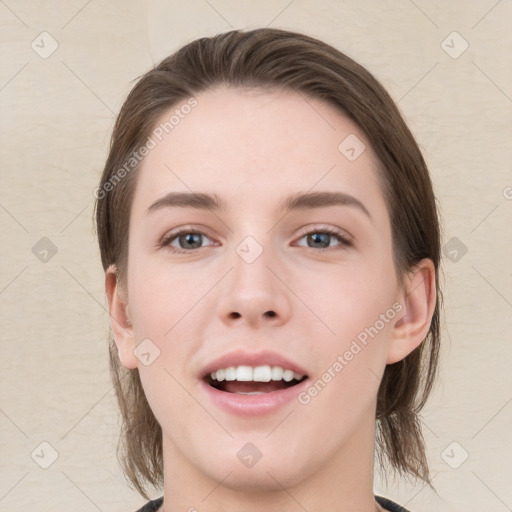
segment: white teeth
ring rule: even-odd
[[[253,371],[252,367],[248,366],[238,366],[236,370],[236,380],[239,381],[252,381],[253,379]],[[218,376],[219,371],[218,369],[217,374]]]
[[[284,368],[279,367],[275,366],[277,367],[273,367],[271,373],[271,378],[273,381],[277,381],[282,380],[284,370],[282,369]]]
[[[212,372],[210,373],[212,380],[223,381],[232,381],[236,380],[242,382],[251,382],[249,381],[262,382],[277,381],[284,380],[285,382],[289,382],[294,379],[300,380],[305,376],[302,374],[293,372],[292,370],[287,369],[277,366],[272,367],[268,365],[254,367],[242,365],[237,367],[230,367]]]
[[[294,372],[291,370],[285,370],[283,374],[283,380],[287,381],[285,382],[290,382],[294,377]]]
[[[228,381],[232,381],[236,380],[236,368],[234,367],[230,367],[225,370],[225,380]]]
[[[253,375],[253,380],[259,382],[269,382],[271,379],[271,367],[269,366],[259,366],[254,368]]]

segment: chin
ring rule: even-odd
[[[203,470],[210,478],[235,491],[254,492],[265,492],[281,491],[285,488],[292,487],[298,484],[307,477],[307,472],[314,473],[316,465],[312,464],[301,463],[293,458],[291,450],[280,448],[269,446],[263,449],[259,459],[250,461],[248,456],[244,463],[245,455],[254,449],[246,445],[245,449],[233,451],[224,451],[224,455],[220,457],[213,453],[207,460],[202,460]],[[265,455],[268,449],[271,455]],[[212,464],[212,459],[218,462]],[[253,454],[257,457],[255,450]]]
[[[242,468],[235,468],[227,478],[225,471],[221,478],[225,478],[222,485],[237,492],[253,492],[256,494],[263,492],[281,491],[285,488],[292,487],[302,479],[297,475],[292,475],[289,467],[285,469],[283,468],[266,468],[262,467],[258,470],[255,468],[248,469]]]

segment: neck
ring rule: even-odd
[[[265,466],[264,457],[250,469],[244,468],[237,459],[232,467],[219,468],[212,464],[204,471],[183,455],[173,441],[164,434],[163,441],[164,467],[164,504],[162,512],[240,512],[255,512],[263,510],[270,512],[295,512],[302,509],[311,512],[323,512],[327,510],[339,512],[372,512],[384,510],[375,503],[373,492],[373,473],[375,426],[371,416],[365,428],[358,427],[347,442],[326,458],[305,461],[302,467],[291,463],[286,469],[274,459]],[[282,458],[290,456],[294,450],[287,449]]]

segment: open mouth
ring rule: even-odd
[[[258,395],[288,389],[304,381],[308,376],[294,373],[290,371],[284,371],[279,367],[264,367],[252,368],[244,365],[244,367],[230,368],[205,375],[203,379],[208,385],[220,391],[239,394],[250,395]]]

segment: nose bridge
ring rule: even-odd
[[[265,232],[263,228],[257,235],[246,235],[235,247],[235,252],[231,259],[232,270],[229,275],[227,285],[223,290],[219,305],[219,312],[224,321],[237,318],[252,324],[255,324],[269,318],[275,323],[284,322],[289,315],[290,311],[289,299],[286,295],[286,290],[279,281],[275,274],[276,270],[280,265],[276,258],[271,235]]]
[[[233,267],[232,284],[239,293],[252,295],[255,299],[257,297],[270,296],[272,291],[275,287],[275,283],[272,283],[273,277],[272,273],[269,269],[272,265],[273,258],[270,237],[266,237],[263,241],[261,235],[257,238],[252,235],[247,235],[235,248],[235,254],[232,259],[233,263]]]
[[[241,213],[239,217],[241,221],[237,226],[234,226],[234,240],[239,240],[234,249],[236,254],[233,257],[234,273],[249,279],[257,273],[260,278],[265,278],[270,272],[266,265],[272,266],[279,265],[275,259],[273,238],[275,230],[269,230],[269,222],[257,210],[257,205],[254,205],[249,216],[244,217]]]

